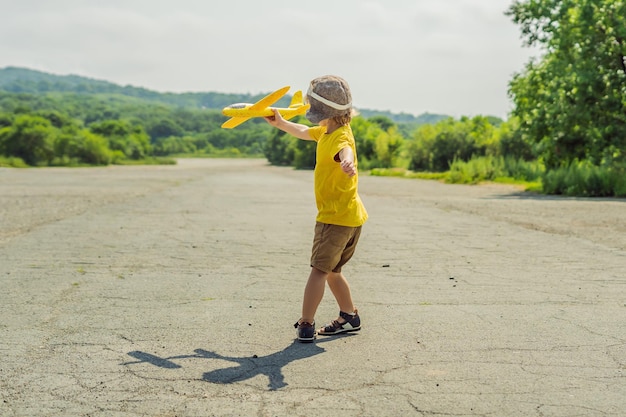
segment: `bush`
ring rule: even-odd
[[[101,136],[95,134],[86,129],[79,130],[75,129],[68,129],[57,136],[54,145],[55,155],[55,159],[52,164],[60,166],[63,165],[78,165],[82,164],[97,165],[107,165],[111,162],[112,156],[106,139]]]
[[[120,151],[129,159],[139,160],[151,154],[152,149],[149,138],[141,125],[136,125],[124,120],[105,120],[90,125],[91,132],[107,139],[109,148],[114,151]]]
[[[547,171],[543,177],[543,189],[545,193],[571,196],[592,197],[626,196],[626,166],[622,165],[604,166],[597,166],[585,161],[574,161],[567,165]]]
[[[21,115],[16,117],[12,125],[0,129],[0,154],[11,157],[16,157],[21,159],[27,164],[32,166],[39,165],[48,165],[54,158],[54,151],[53,144],[58,131],[47,119],[37,116],[25,115]]]
[[[468,161],[455,160],[451,165],[447,182],[473,184],[483,181],[492,181],[502,178],[511,178],[518,181],[536,181],[540,179],[543,173],[543,167],[538,161],[527,161],[510,157],[501,157],[487,156],[474,158]]]
[[[153,149],[154,154],[160,156],[182,154],[194,154],[198,149],[194,143],[195,139],[191,137],[183,137],[171,136],[166,138],[160,138],[156,140]],[[207,145],[212,147],[213,147],[209,144]]]
[[[279,166],[292,165],[295,158],[295,148],[291,146],[294,139],[281,130],[275,129],[270,135],[265,145],[264,154],[270,164]]]
[[[5,157],[0,155],[0,167],[25,168],[29,166],[20,158],[16,157]]]
[[[391,168],[397,166],[400,159],[404,144],[405,139],[395,123],[386,117],[378,116],[367,119],[359,116],[352,120],[351,126],[355,139],[358,157],[359,169],[366,170],[377,168]]]
[[[314,169],[316,164],[316,146],[317,144],[313,141],[296,140],[291,142],[290,146],[293,150],[294,159],[293,164],[296,169]]]
[[[443,172],[449,170],[454,161],[468,161],[473,158],[497,153],[498,143],[498,130],[484,117],[478,116],[471,119],[464,117],[457,121],[450,118],[433,125],[424,125],[417,129],[407,148],[410,160],[409,169],[416,171],[428,171]]]

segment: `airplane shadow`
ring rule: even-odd
[[[126,366],[145,363],[165,369],[178,369],[183,367],[173,361],[188,359],[216,359],[225,360],[238,365],[206,372],[201,376],[204,381],[219,384],[230,384],[247,380],[263,374],[269,378],[268,388],[273,391],[287,386],[282,369],[288,364],[295,361],[315,356],[326,351],[317,344],[332,340],[328,338],[319,340],[315,343],[306,344],[295,341],[284,349],[266,356],[240,357],[226,356],[210,351],[202,349],[195,349],[194,354],[165,357],[161,357],[140,351],[131,351],[126,354],[138,360],[120,364]],[[343,335],[340,337],[349,337],[352,335]]]

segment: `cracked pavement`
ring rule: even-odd
[[[181,160],[177,166],[139,167],[0,169],[0,416],[451,416],[623,416],[626,405],[626,200],[561,198],[532,195],[504,185],[459,186],[429,181],[360,176],[360,193],[370,215],[354,258],[345,269],[363,322],[363,331],[338,337],[319,337],[314,344],[294,343],[293,323],[298,319],[313,234],[315,212],[311,172],[268,166],[264,160]],[[329,290],[318,311],[318,325],[335,317],[337,310]]]

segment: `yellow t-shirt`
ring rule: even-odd
[[[316,220],[322,223],[353,227],[358,227],[365,223],[368,217],[366,210],[358,194],[358,174],[350,178],[342,169],[339,162],[334,159],[340,150],[348,146],[352,148],[355,156],[355,168],[357,163],[355,140],[350,126],[346,125],[339,128],[330,134],[326,134],[326,126],[313,127],[309,129],[310,136],[317,142],[316,157],[316,164],[314,175],[315,194],[318,213]]]

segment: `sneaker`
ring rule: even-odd
[[[360,330],[361,328],[360,318],[356,309],[355,310],[354,314],[351,314],[340,311],[339,316],[345,322],[340,322],[337,320],[332,321],[331,323],[326,325],[322,328],[318,330],[318,334],[323,335],[333,335],[347,332],[351,332]]]
[[[316,338],[315,323],[303,322],[298,321],[293,325],[297,330],[297,339],[301,342],[313,342]]]

